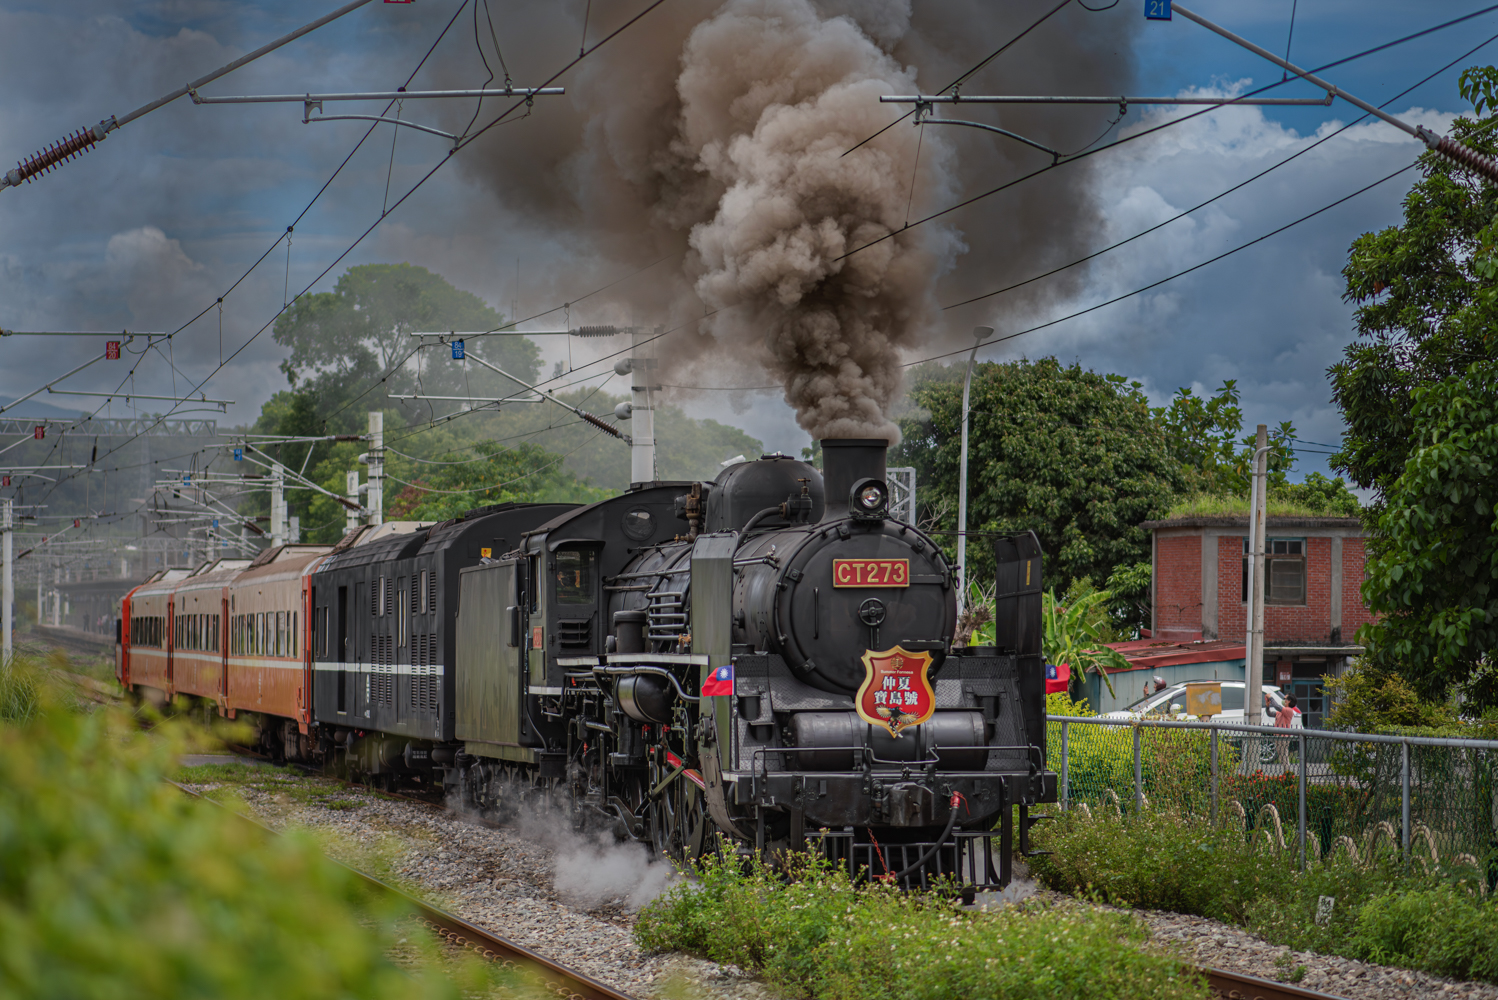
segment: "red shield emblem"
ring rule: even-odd
[[[893,737],[900,738],[904,728],[922,723],[932,716],[935,706],[935,695],[927,674],[933,658],[929,652],[908,652],[898,645],[883,652],[868,651],[861,657],[866,670],[866,677],[857,694],[856,703],[858,714],[868,723],[887,728]]]

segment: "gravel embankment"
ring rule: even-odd
[[[564,820],[532,821],[496,829],[430,806],[385,797],[308,777],[307,782],[329,785],[334,808],[282,793],[241,786],[235,790],[272,827],[299,824],[332,832],[332,851],[367,868],[370,856],[383,857],[390,876],[418,887],[451,912],[621,990],[640,997],[719,998],[726,1000],[774,1000],[775,993],[740,970],[678,955],[653,955],[640,951],[632,937],[633,912],[675,879],[668,865],[650,860],[641,846],[573,835]],[[1261,940],[1239,928],[1204,918],[1157,911],[1138,911],[1155,935],[1150,946],[1173,949],[1187,961],[1272,980],[1299,965],[1306,969],[1297,985],[1353,1000],[1405,1000],[1422,997],[1498,1000],[1498,986],[1447,980],[1430,975],[1286,949]],[[1089,905],[1019,883],[1005,897],[1032,895],[1063,905]]]
[[[278,829],[294,823],[332,833],[331,853],[368,871],[371,857],[382,859],[385,876],[406,883],[448,911],[626,993],[641,997],[718,998],[725,1000],[773,1000],[774,994],[752,977],[736,969],[678,955],[649,955],[632,938],[633,912],[675,879],[665,862],[651,862],[645,848],[635,844],[620,845],[573,834],[562,819],[495,829],[420,803],[379,797],[362,789],[337,786],[330,796],[339,808],[306,802],[287,794],[238,785],[234,789],[263,821]],[[213,785],[187,785],[195,791],[208,791]]]

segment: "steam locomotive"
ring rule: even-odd
[[[713,849],[720,834],[747,850],[813,849],[861,874],[916,885],[944,873],[971,887],[1006,885],[1015,834],[1026,848],[1035,804],[1056,801],[1056,775],[1046,767],[1040,622],[1041,552],[1033,533],[997,540],[996,646],[953,646],[957,606],[952,568],[930,536],[890,517],[883,440],[823,440],[824,471],[780,454],[734,465],[709,482],[649,482],[591,506],[498,504],[431,526],[401,521],[359,530],[332,548],[294,545],[271,549],[249,564],[217,563],[158,575],[123,600],[119,678],[128,688],[250,721],[277,756],[342,768],[380,784],[411,783],[441,789],[480,810],[502,813],[527,794],[561,798],[579,825],[596,820],[679,860]]]

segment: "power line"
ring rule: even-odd
[[[842,260],[903,233],[910,229],[946,215],[1060,167],[1101,153],[1217,110],[1215,107],[1208,107],[1124,137],[1101,147],[1085,150],[1071,157],[1056,160],[1049,164],[910,223],[849,251],[835,259]],[[1418,38],[1498,9],[1498,4],[1483,9],[1383,44],[1308,71],[1310,73],[1319,73],[1328,69]],[[1276,81],[1240,96],[1247,97],[1256,95],[1283,85],[1288,81]]]
[[[945,311],[1005,293],[1073,267],[1125,245],[1193,213],[1267,175],[1367,119],[1369,114],[1365,113],[1337,129],[1260,172],[1174,216],[1118,242],[1053,269],[1007,286],[941,307]],[[1498,39],[1497,33],[1384,102],[1383,107],[1387,107]]]
[[[1417,160],[1328,204],[1245,243],[1154,282],[1069,314],[1010,334],[985,341],[980,346],[988,346],[1006,341],[1062,323],[1151,290],[1209,265],[1257,244],[1344,203],[1418,166]],[[927,362],[968,352],[972,348],[963,348],[903,364],[906,368]]]

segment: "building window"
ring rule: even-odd
[[[1264,596],[1266,605],[1306,605],[1306,601],[1305,538],[1265,538]],[[1247,603],[1250,556],[1249,538],[1243,538],[1242,580],[1241,590],[1243,603]]]

